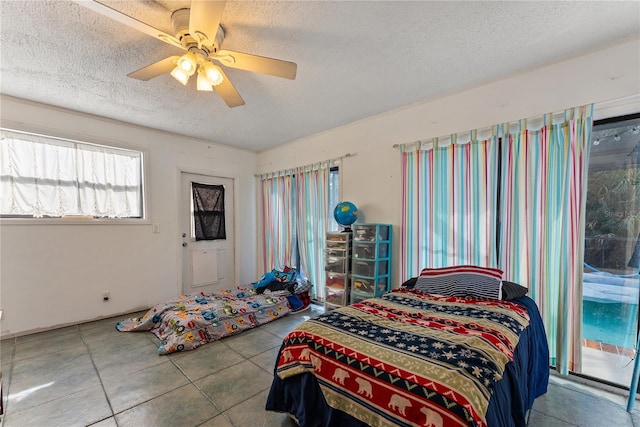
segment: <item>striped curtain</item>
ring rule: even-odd
[[[474,137],[482,131],[472,131],[469,143],[458,144],[456,135],[446,138],[452,142],[444,144],[438,139],[401,146],[403,199],[402,206],[401,280],[416,276],[422,267],[435,267],[467,263],[502,268],[505,279],[525,285],[540,309],[544,321],[550,348],[550,364],[563,374],[581,371],[582,279],[587,173],[592,122],[592,104],[567,110],[559,114],[548,114],[535,120],[497,125],[485,131],[491,135],[484,139]]]
[[[267,272],[274,268],[280,268],[284,265],[294,266],[313,283],[312,298],[322,301],[324,297],[325,274],[324,269],[324,242],[328,219],[329,180],[331,161],[261,176],[262,245],[261,249],[263,271]]]
[[[292,174],[275,174],[268,176],[263,176],[261,182],[262,244],[262,271],[267,272],[275,268],[280,268],[284,265],[294,265],[294,246],[296,238],[296,217],[294,207],[294,184]]]
[[[459,143],[460,137],[454,135],[444,140],[438,139],[402,146],[402,193],[401,280],[417,276],[422,268],[467,264],[495,267],[497,263],[496,252],[496,198],[498,146],[496,137],[478,140],[475,131],[463,143]]]
[[[527,122],[521,121],[516,127],[515,132],[506,134],[502,147],[501,211],[500,266],[505,272],[504,278],[528,286],[530,295],[539,306],[547,332],[551,357],[550,364],[563,374],[581,371],[582,279],[584,252],[584,225],[588,166],[592,120],[592,105],[564,111],[558,118],[547,114],[541,126],[528,126],[536,130],[527,129]]]
[[[324,301],[324,285],[325,281],[324,260],[324,249],[325,233],[328,220],[329,170],[328,164],[298,169],[296,173],[296,206],[298,242],[300,261],[300,271],[315,285],[312,289],[312,297],[320,301]]]

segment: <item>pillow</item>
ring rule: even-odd
[[[528,292],[528,288],[520,285],[513,282],[502,280],[502,294],[503,292],[502,299],[505,300],[509,300],[520,297],[525,296]]]
[[[412,289],[414,288],[417,280],[417,277],[414,277],[407,280],[401,284],[401,288]]]
[[[417,279],[415,289],[427,293],[448,296],[455,296],[474,297],[496,299],[502,299],[502,270],[496,268],[475,266],[471,265],[460,265],[458,266],[435,268],[426,268],[422,270],[420,275]]]

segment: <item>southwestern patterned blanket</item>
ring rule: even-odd
[[[329,406],[344,412],[370,426],[408,425],[413,426],[486,426],[486,413],[494,384],[502,378],[507,363],[511,361],[521,333],[529,324],[529,315],[525,307],[511,301],[436,296],[398,289],[379,298],[373,298],[330,312],[301,324],[285,338],[276,365],[277,380],[282,380],[310,372],[316,377],[323,396]]]

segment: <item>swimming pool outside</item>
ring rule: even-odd
[[[591,271],[585,271],[583,278],[583,338],[587,340],[596,341],[625,348],[635,348],[637,336],[638,310],[638,305],[640,289],[640,277],[637,273],[618,275],[602,271],[585,264]]]
[[[635,348],[637,333],[637,322],[638,304],[606,303],[595,302],[586,300],[583,303],[583,338],[589,340],[615,345],[619,347],[630,348]]]

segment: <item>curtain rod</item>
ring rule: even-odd
[[[261,173],[262,174],[254,174],[254,177],[262,177],[268,175],[274,175],[285,174],[289,171],[292,171],[298,169],[304,169],[316,165],[324,163],[328,163],[340,160],[344,158],[352,157],[356,155],[356,153],[347,153],[343,155],[338,157],[337,157],[307,164],[301,166],[297,166],[291,167],[277,171]]]
[[[570,107],[563,110],[550,113],[540,114],[517,120],[512,120],[501,123],[460,132],[454,132],[448,135],[442,135],[442,136],[393,145],[394,149],[406,147],[416,144],[420,144],[424,142],[433,142],[437,145],[440,141],[450,141],[455,144],[461,138],[465,140],[468,135],[468,141],[474,141],[480,133],[489,135],[497,133],[509,133],[511,126],[526,128],[528,122],[540,122],[540,127],[544,122],[552,123],[559,116],[563,116],[566,118],[568,114],[573,117],[585,115],[593,118],[594,104],[586,104],[586,105]]]
[[[455,132],[451,134],[447,135],[443,135],[436,137],[419,140],[414,141],[400,144],[397,143],[392,146],[395,150],[396,149],[412,145],[430,141],[438,141],[457,140],[459,136],[468,135],[470,141],[476,138],[478,133],[486,133],[495,132],[496,127],[502,125],[493,125],[491,126],[486,126],[476,129],[459,132]]]

